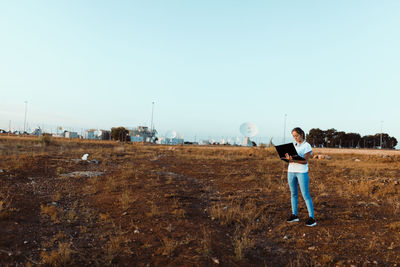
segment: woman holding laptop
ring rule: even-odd
[[[295,147],[297,152],[299,156],[304,158],[306,160],[293,159],[287,152],[285,156],[289,162],[288,171],[288,183],[290,188],[291,194],[291,198],[292,214],[287,220],[287,222],[298,222],[299,220],[297,212],[298,200],[298,186],[299,184],[303,198],[305,201],[309,215],[309,217],[305,224],[311,227],[317,224],[314,218],[314,213],[312,201],[309,191],[308,161],[311,157],[312,152],[312,148],[310,144],[305,141],[305,133],[301,128],[297,127],[292,130],[292,135],[296,142]]]

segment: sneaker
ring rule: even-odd
[[[299,222],[299,219],[297,215],[292,214],[287,220],[287,222],[291,223],[294,222]]]
[[[312,227],[317,225],[317,224],[314,218],[309,217],[305,224],[306,224],[306,226]]]

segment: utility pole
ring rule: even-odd
[[[153,100],[152,104],[152,108],[151,123],[151,135],[150,139],[151,139],[150,141],[151,143],[154,137],[154,128],[153,121],[154,107],[154,103],[155,103]]]
[[[23,132],[25,136],[26,128],[26,124],[27,110],[27,103],[29,102],[25,101],[24,100],[25,106],[25,111],[24,126],[24,132]]]
[[[153,119],[154,107],[154,103],[155,103],[153,100],[152,104],[152,108],[151,123],[151,131],[153,131]]]
[[[283,143],[285,143],[285,139],[286,129],[286,124],[287,114],[285,114],[284,117],[284,132],[283,139]]]

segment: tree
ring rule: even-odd
[[[387,142],[387,147],[393,149],[397,146],[398,142],[396,138],[394,137],[389,137],[388,141]]]
[[[318,128],[314,128],[310,130],[306,137],[307,141],[313,146],[315,147],[319,147],[323,145],[324,143],[324,137],[325,139],[324,131]]]
[[[362,137],[357,133],[346,133],[343,131],[337,131],[333,128],[325,131],[318,128],[312,128],[307,135],[307,140],[312,146],[317,147],[334,147],[357,148],[376,148],[381,146],[383,148],[394,149],[398,143],[396,138],[392,137],[385,133],[378,133],[374,135],[367,135]],[[382,145],[381,142],[381,136],[382,138]]]
[[[118,128],[113,127],[111,130],[111,138],[114,140],[118,140],[123,142],[128,141],[130,141],[129,131],[123,127],[116,127]]]
[[[361,144],[362,144],[364,148],[374,148],[379,145],[379,139],[377,139],[376,135],[367,135],[362,137]]]
[[[324,138],[326,144],[324,145],[327,147],[334,147],[334,140],[337,133],[336,129],[332,128],[325,131],[323,131],[325,137]]]
[[[340,131],[335,133],[337,134],[335,135],[333,143],[334,143],[334,147],[338,147],[340,148],[344,146],[344,142],[346,134],[344,131]]]
[[[376,143],[377,146],[381,146],[383,148],[388,148],[392,149],[397,145],[397,141],[395,137],[391,137],[386,133],[382,133],[382,145],[381,142],[381,134],[375,134],[374,138],[377,140]]]
[[[345,136],[345,143],[344,147],[353,148],[358,147],[356,146],[360,146],[359,145],[361,138],[360,134],[356,133],[346,133]]]

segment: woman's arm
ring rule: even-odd
[[[305,156],[303,158],[306,160],[296,160],[292,158],[292,157],[287,154],[284,156],[292,163],[307,164],[309,159],[312,157],[311,154],[311,152],[309,152],[303,155]]]
[[[305,160],[295,160],[295,163],[303,164],[307,164],[309,159],[312,157],[311,154],[311,152],[307,152],[309,153],[305,153],[303,157]]]

